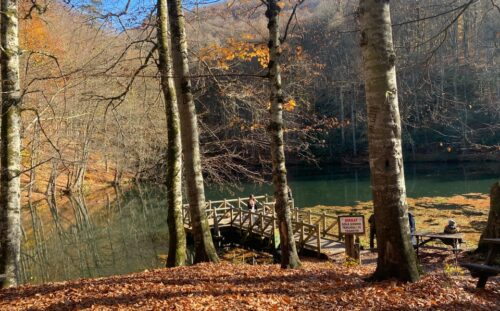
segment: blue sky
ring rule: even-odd
[[[130,5],[128,9],[128,13],[120,18],[123,24],[127,27],[135,27],[141,24],[142,22],[154,7],[157,0],[131,0]],[[103,15],[110,13],[116,14],[122,12],[125,8],[129,0],[101,0],[100,10]],[[185,8],[189,9],[197,4],[202,6],[204,5],[208,5],[219,2],[223,2],[226,0],[183,0],[183,4]],[[71,4],[76,7],[83,7],[97,1],[89,0],[70,0]],[[118,27],[119,25],[118,20],[115,19],[110,22]]]

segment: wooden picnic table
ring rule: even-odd
[[[495,257],[500,253],[500,238],[486,238],[481,241],[484,243],[489,244],[489,251],[484,264],[467,263],[461,265],[471,271],[471,276],[479,278],[477,285],[477,288],[484,288],[489,277],[495,276],[500,274],[500,268],[493,265]]]
[[[416,239],[416,243],[415,248],[416,246],[417,257],[419,253],[419,248],[432,241],[440,241],[445,244],[452,246],[452,253],[456,254],[461,251],[460,244],[463,243],[464,234],[462,233],[446,234],[448,233],[434,233],[420,232],[416,232],[412,234]],[[425,246],[427,248],[446,250],[449,249],[445,247]]]

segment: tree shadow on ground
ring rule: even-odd
[[[443,210],[464,210],[467,208],[472,208],[475,206],[468,204],[464,204],[444,203],[439,203],[441,202],[433,203],[429,203],[425,202],[427,203],[416,203],[415,206],[425,208],[429,208]]]
[[[486,228],[487,222],[488,221],[472,221],[469,223],[472,228],[477,232],[481,232]]]
[[[63,284],[58,284],[54,286],[48,285],[49,289],[42,292],[29,290],[19,290],[19,293],[11,292],[0,296],[2,300],[24,299],[35,296],[56,294],[61,291],[65,292],[69,289],[73,292],[81,290],[81,294],[75,297],[71,295],[66,296],[58,302],[45,307],[33,307],[29,310],[68,310],[116,306],[125,307],[134,307],[139,303],[145,303],[150,300],[168,302],[187,297],[220,296],[222,300],[224,296],[280,295],[297,298],[296,296],[327,293],[331,295],[349,292],[355,290],[361,290],[370,284],[365,282],[339,283],[346,278],[359,278],[358,274],[348,275],[330,271],[321,275],[326,280],[331,280],[326,287],[319,287],[315,286],[318,280],[316,274],[311,272],[279,276],[254,277],[245,275],[215,278],[209,277],[172,279],[163,277],[130,277],[96,280],[69,285]],[[96,293],[95,289],[103,285],[113,286],[115,293],[100,292]],[[210,290],[189,289],[189,285],[209,285]],[[137,288],[137,291],[118,294],[121,288]],[[298,291],[299,288],[307,289],[307,291]],[[187,290],[179,287],[186,286]]]

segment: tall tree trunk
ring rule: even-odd
[[[18,13],[17,0],[1,0],[1,52],[2,102],[1,146],[0,155],[1,159],[0,190],[0,274],[6,274],[2,287],[11,287],[19,285],[21,227],[20,220],[20,148],[21,144],[20,133],[20,109],[21,99],[20,94],[19,63],[18,22]]]
[[[497,182],[492,185],[490,192],[490,210],[487,225],[482,234],[480,240],[477,251],[484,252],[488,250],[488,245],[480,242],[485,238],[500,238],[500,182]]]
[[[171,33],[173,67],[178,89],[177,99],[179,110],[181,130],[182,151],[184,158],[184,163],[185,177],[187,188],[187,198],[190,206],[190,210],[195,248],[194,262],[197,263],[206,261],[217,262],[219,261],[213,242],[205,211],[205,199],[203,179],[202,173],[197,118],[189,74],[187,39],[185,29],[185,20],[181,4],[181,0],[167,0],[169,20]]]
[[[369,158],[370,162],[372,193],[375,213],[378,255],[377,268],[373,276],[373,280],[379,280],[393,277],[405,281],[415,281],[419,279],[415,253],[410,240],[410,233],[407,209],[403,162],[401,143],[401,124],[398,103],[395,62],[396,58],[393,48],[392,33],[389,1],[371,0],[360,0],[359,11],[361,31],[361,40],[360,44],[362,49],[368,119]]]
[[[339,89],[340,101],[340,114],[341,134],[341,149],[343,153],[345,149],[345,122],[344,103],[344,95],[343,88],[342,85]]]
[[[167,267],[186,265],[186,240],[182,216],[182,168],[180,126],[179,115],[176,97],[175,83],[173,79],[171,60],[168,41],[168,13],[166,0],[158,0],[157,8],[158,10],[158,25],[157,29],[159,60],[159,69],[161,76],[161,85],[164,96],[168,136],[167,149],[167,181],[166,179],[168,212],[167,219],[169,234],[169,248],[167,260]]]
[[[281,268],[296,268],[301,266],[297,253],[293,232],[290,209],[288,204],[287,183],[284,148],[282,108],[284,101],[281,82],[280,63],[280,58],[281,54],[279,26],[280,0],[268,0],[266,14],[268,19],[269,39],[270,56],[269,61],[269,74],[271,93],[270,97],[271,105],[270,113],[271,118],[268,130],[271,138],[271,151],[273,172],[272,177],[275,190],[275,209],[277,213],[281,252]]]

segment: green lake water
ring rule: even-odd
[[[35,283],[122,274],[163,267],[162,257],[167,253],[167,238],[165,188],[160,186],[140,185],[121,189],[115,189],[113,194],[103,194],[102,198],[94,198],[73,197],[68,204],[55,207],[49,204],[25,206],[27,216],[23,224],[24,240],[22,250],[22,278],[25,283]],[[315,168],[289,168],[289,181],[297,207],[307,207],[317,205],[350,205],[357,201],[371,200],[369,176],[369,169],[365,167],[333,167]],[[500,163],[462,164],[441,164],[408,164],[405,168],[407,192],[409,197],[438,196],[448,196],[467,193],[487,193],[491,184],[500,179]],[[214,200],[235,197],[246,197],[250,194],[272,194],[272,187],[268,185],[243,184],[232,187],[207,187],[206,192],[207,199]],[[89,205],[87,201],[98,202]]]

